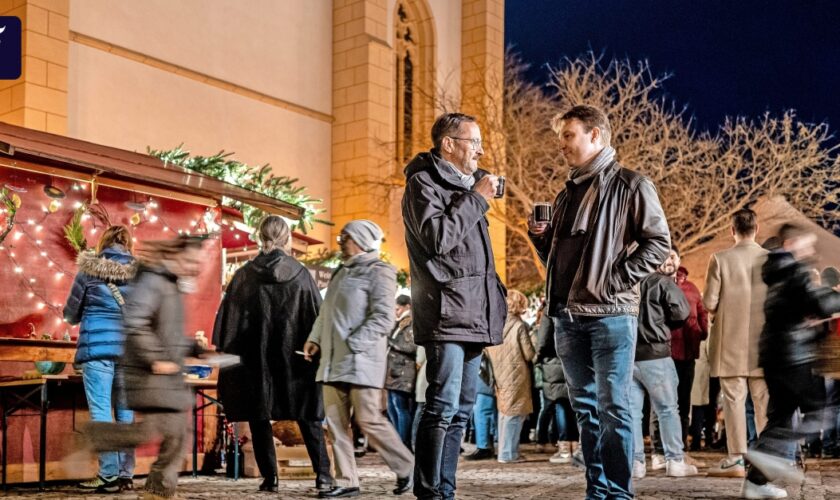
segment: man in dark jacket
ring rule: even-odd
[[[653,273],[642,280],[640,287],[640,305],[638,333],[631,391],[631,407],[634,420],[634,478],[643,478],[646,472],[642,428],[642,417],[645,392],[649,395],[652,410],[655,414],[659,423],[665,457],[666,475],[672,477],[680,477],[697,474],[697,468],[685,462],[678,408],[677,388],[678,380],[671,353],[671,329],[680,324],[689,316],[688,301],[671,276],[661,273]],[[668,272],[673,267],[672,254],[662,267]]]
[[[840,294],[829,288],[815,285],[811,280],[809,263],[814,260],[816,236],[804,227],[783,223],[778,235],[781,247],[771,252],[762,268],[762,277],[768,288],[764,307],[765,319],[759,343],[759,364],[764,370],[764,377],[769,391],[768,421],[752,450],[747,452],[748,472],[741,491],[742,498],[785,498],[788,492],[769,483],[776,480],[802,480],[803,474],[793,466],[795,442],[813,431],[819,432],[819,418],[812,421],[816,428],[807,428],[807,424],[795,429],[792,423],[794,413],[799,409],[804,413],[821,410],[824,402],[824,387],[821,379],[813,373],[819,350],[819,343],[826,331],[817,320],[828,318],[840,311]]]
[[[302,350],[318,314],[321,297],[315,281],[305,267],[291,256],[291,230],[280,216],[268,216],[261,221],[258,232],[262,252],[236,272],[228,286],[216,318],[213,341],[219,351],[240,356],[241,364],[220,369],[218,384],[220,401],[224,404],[227,421],[249,421],[255,458],[264,480],[259,489],[263,491],[278,491],[277,464],[271,420],[296,420],[316,475],[316,487],[322,491],[331,489],[330,463],[321,422],[324,418],[322,394],[315,380],[317,367],[295,352]]]
[[[495,270],[486,214],[496,193],[498,178],[478,168],[477,163],[483,152],[479,127],[473,117],[458,113],[440,115],[432,129],[433,150],[416,156],[405,168],[406,188],[402,203],[406,240],[410,259],[415,342],[426,349],[428,386],[425,406],[418,429],[417,441],[424,444],[417,449],[415,473],[415,495],[422,499],[454,498],[456,472],[461,438],[475,400],[480,356],[483,347],[500,344],[507,311],[504,288]]]
[[[643,176],[623,167],[615,161],[615,151],[610,145],[611,128],[603,111],[590,106],[576,106],[554,120],[553,126],[559,137],[561,150],[570,167],[569,180],[554,202],[552,220],[547,223],[529,220],[529,234],[537,252],[547,267],[547,287],[548,313],[554,320],[557,351],[564,365],[573,405],[581,425],[581,444],[587,468],[587,498],[632,499],[631,471],[633,447],[629,394],[633,364],[639,303],[638,282],[657,268],[667,257],[670,241],[668,226],[653,183]]]

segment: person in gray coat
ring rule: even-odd
[[[203,356],[205,347],[185,335],[183,294],[194,291],[194,280],[201,271],[205,258],[202,248],[203,237],[181,236],[173,240],[145,243],[140,253],[141,263],[134,281],[127,292],[124,310],[125,352],[119,363],[124,372],[128,408],[142,413],[141,423],[130,424],[90,422],[84,432],[95,451],[115,451],[132,448],[157,437],[162,437],[157,460],[153,463],[145,484],[142,498],[153,500],[173,497],[191,429],[188,413],[193,401],[192,393],[185,383],[182,373],[185,358]]]
[[[395,430],[382,413],[381,396],[385,380],[387,360],[387,342],[395,321],[394,300],[396,292],[396,270],[378,257],[383,234],[379,226],[369,220],[354,220],[344,226],[338,238],[344,263],[334,271],[323,304],[304,348],[305,359],[312,361],[320,354],[316,381],[321,382],[328,431],[333,444],[336,487],[318,494],[322,498],[359,496],[359,477],[356,467],[350,425],[351,409],[360,428],[398,478],[394,494],[402,494],[411,489],[414,458]]]

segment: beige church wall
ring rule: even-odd
[[[259,92],[325,113],[331,113],[332,0],[145,0],[141,1],[91,0],[73,0],[70,4],[70,31],[132,50]]]
[[[68,88],[68,135],[79,139],[145,153],[147,145],[157,148],[171,148],[182,142],[194,154],[213,154],[221,150],[234,151],[238,160],[251,164],[271,163],[276,173],[299,178],[302,185],[314,196],[325,200],[324,208],[329,209],[330,185],[331,125],[327,122],[269,104],[91,47],[71,42]],[[317,226],[312,236],[326,242],[329,237],[329,227]]]

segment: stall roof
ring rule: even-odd
[[[99,178],[120,180],[217,199],[228,197],[269,212],[297,220],[302,216],[302,208],[175,165],[169,164],[147,155],[7,124],[0,122],[0,152],[15,160],[51,166],[95,175]]]

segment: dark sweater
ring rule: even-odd
[[[592,182],[591,179],[578,185],[570,181],[565,184],[568,196],[568,205],[562,217],[556,253],[560,258],[556,259],[551,278],[552,283],[550,300],[551,308],[548,315],[559,318],[568,301],[569,294],[582,259],[587,236],[586,234],[572,235],[571,230],[581,203]]]
[[[671,357],[671,329],[680,325],[689,315],[689,305],[683,292],[670,277],[657,273],[653,273],[642,280],[640,284],[640,311],[638,319],[638,334],[635,361],[644,361]]]

